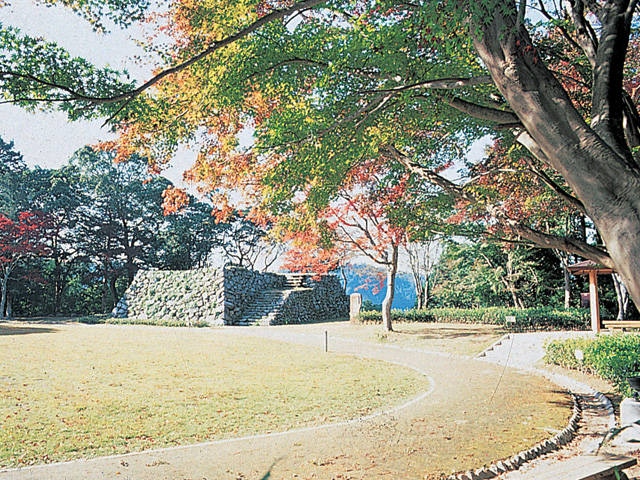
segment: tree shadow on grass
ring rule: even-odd
[[[474,337],[491,336],[497,334],[501,334],[505,333],[501,329],[489,330],[485,328],[464,328],[454,327],[440,326],[436,328],[412,329],[404,329],[401,327],[395,329],[393,332],[423,340],[442,339],[454,339]]]
[[[547,402],[552,405],[569,408],[572,408],[574,404],[573,400],[566,390],[560,389],[553,389],[552,392],[553,394],[558,395],[562,397],[561,399],[553,400]]]
[[[0,336],[25,335],[31,334],[54,333],[58,330],[51,328],[44,327],[22,326],[17,326],[4,324],[0,324]]]
[[[14,317],[10,319],[10,323],[15,324],[27,324],[48,325],[52,325],[75,324],[79,323],[86,324],[103,324],[107,320],[108,316],[103,314],[94,314],[96,315],[68,316],[50,316],[28,317]]]

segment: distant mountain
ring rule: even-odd
[[[364,302],[368,300],[376,305],[381,305],[386,293],[386,274],[384,270],[368,265],[353,265],[345,268],[345,275],[347,280],[346,293],[361,293]],[[416,302],[416,297],[413,279],[411,274],[407,273],[398,273],[396,280],[396,284],[394,300],[391,308],[398,309],[409,309],[414,307]]]

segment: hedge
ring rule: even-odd
[[[461,309],[449,308],[442,308],[423,310],[392,310],[392,321],[450,323],[480,324],[503,325],[518,331],[563,330],[588,330],[590,323],[589,309],[557,309],[549,307],[543,307],[527,309],[521,309],[497,307],[489,307],[487,308]],[[365,323],[381,323],[382,316],[381,312],[375,311],[363,311],[360,315],[360,320]],[[508,323],[506,317],[515,317],[515,324]]]
[[[545,362],[571,369],[579,369],[599,376],[613,383],[619,393],[626,397],[630,397],[632,393],[626,379],[631,376],[640,376],[640,335],[634,334],[618,334],[614,335],[601,335],[593,339],[573,339],[553,341],[546,345]],[[580,361],[576,355],[577,350],[582,352],[583,357]]]

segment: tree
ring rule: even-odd
[[[169,185],[168,180],[149,174],[145,160],[134,154],[126,162],[114,163],[114,154],[86,147],[77,152],[71,160],[71,167],[77,169],[78,175],[80,202],[78,225],[81,251],[86,258],[99,266],[99,274],[103,284],[103,311],[109,311],[119,298],[118,281],[124,276],[125,288],[133,279],[140,265],[147,263],[152,257],[161,231],[166,223],[162,207],[162,193]]]
[[[7,143],[0,137],[0,212],[13,217],[22,207],[27,208],[21,191],[23,175],[26,170],[26,165],[21,154],[15,151],[13,142]]]
[[[551,305],[557,302],[561,277],[553,262],[549,262],[550,252],[511,245],[505,247],[497,243],[481,242],[472,243],[468,242],[461,243],[447,242],[436,268],[438,272],[438,281],[434,288],[434,296],[437,303],[443,306],[465,308],[495,306],[509,306],[517,308],[525,308],[534,306]]]
[[[43,303],[50,303],[47,313],[57,314],[61,312],[64,294],[76,270],[76,264],[81,260],[78,245],[82,243],[78,236],[78,222],[82,196],[78,184],[78,171],[72,167],[67,166],[54,170],[42,169],[37,167],[28,171],[24,176],[29,204],[34,208],[46,214],[48,221],[48,227],[43,240],[47,246],[46,262],[41,267],[41,273],[44,277],[43,281],[52,291],[50,295],[43,299]]]
[[[46,249],[43,239],[46,235],[42,234],[49,224],[46,216],[38,212],[20,212],[14,220],[1,213],[0,216],[0,318],[5,318],[7,311],[7,287],[10,276],[19,263],[31,256],[43,255]]]
[[[321,219],[320,234],[315,233],[317,240],[313,242],[306,241],[313,251],[316,262],[315,271],[319,270],[317,264],[331,265],[332,270],[338,268],[345,255],[340,253],[345,250],[350,251],[352,256],[361,255],[370,261],[384,267],[386,272],[386,294],[382,304],[382,316],[383,326],[386,331],[392,331],[391,311],[395,290],[395,283],[398,270],[399,250],[406,240],[406,230],[393,222],[391,213],[397,204],[402,203],[402,194],[406,190],[407,180],[405,176],[387,168],[385,164],[375,160],[370,160],[349,172],[339,193],[337,200],[320,212],[313,212],[315,217]],[[317,249],[323,231],[329,237],[328,248]],[[298,231],[308,234],[318,229],[302,229],[298,227]],[[308,256],[301,256],[302,261],[308,262]],[[333,247],[336,243],[342,245],[342,249]],[[331,260],[327,262],[327,255]]]
[[[638,144],[638,116],[632,96],[624,89],[626,48],[635,35],[633,29],[637,0],[574,1],[557,4],[541,0],[535,5],[542,22],[532,22],[526,2],[487,0],[476,2],[327,2],[307,0],[288,4],[263,1],[209,5],[175,4],[166,12],[167,30],[176,40],[165,53],[166,68],[137,88],[119,80],[116,72],[93,70],[79,60],[36,62],[32,52],[46,50],[50,60],[65,57],[53,47],[6,30],[4,45],[16,45],[2,55],[4,95],[27,107],[44,98],[55,102],[76,116],[90,114],[89,106],[123,126],[122,148],[138,146],[162,161],[181,141],[193,139],[196,132],[210,132],[201,154],[210,159],[223,159],[230,150],[230,141],[248,118],[256,127],[259,148],[276,150],[280,161],[270,160],[269,180],[280,178],[278,201],[295,198],[295,192],[321,179],[325,189],[340,182],[341,177],[358,159],[383,153],[404,164],[407,170],[473,202],[474,196],[438,174],[434,139],[445,137],[444,146],[455,148],[496,129],[509,131],[539,161],[558,172],[568,187],[567,196],[576,199],[601,233],[606,250],[573,239],[537,231],[501,215],[497,219],[516,234],[543,247],[563,249],[617,269],[636,303],[640,303],[640,238],[640,199],[636,194],[640,181],[640,167],[632,151]],[[539,40],[553,27],[568,49],[580,52],[591,75],[586,86],[593,93],[589,113],[578,108],[556,72],[550,69],[555,55]],[[100,19],[102,12],[123,23],[132,10],[139,17],[148,3],[132,1],[103,4],[81,3],[84,14]],[[257,155],[252,165],[264,165]]]
[[[410,242],[405,245],[405,250],[407,255],[413,278],[416,291],[416,309],[428,309],[432,292],[432,286],[434,279],[435,268],[441,248],[439,240],[434,238],[430,238],[420,242]]]
[[[255,269],[260,257],[265,263],[265,269],[277,259],[270,254],[275,252],[277,258],[277,249],[272,249],[274,245],[267,239],[268,235],[267,230],[236,211],[231,217],[227,216],[226,222],[219,223],[216,238],[216,246],[222,250],[224,259],[230,264],[251,269]]]
[[[211,214],[211,205],[198,201],[194,198],[188,198],[188,205],[181,207],[179,211],[167,214],[165,218],[166,222],[165,226],[158,232],[154,247],[149,259],[149,264],[160,269],[177,270],[186,270],[194,268],[201,268],[206,266],[212,251],[216,247],[220,228]]]

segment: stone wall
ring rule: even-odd
[[[111,314],[117,318],[157,319],[174,321],[179,320],[184,320],[188,323],[198,323],[219,324],[223,323],[224,298],[223,291],[224,277],[222,269],[212,268],[207,268],[189,271],[138,271],[133,281]]]
[[[134,280],[111,314],[117,318],[153,319],[183,322],[188,324],[203,323],[214,325],[232,325],[240,323],[245,313],[266,290],[282,290],[287,293],[285,302],[269,318],[269,324],[304,323],[348,317],[348,300],[337,278],[333,276],[324,276],[317,280],[306,277],[301,287],[290,288],[287,276],[273,273],[261,273],[237,267],[228,267],[223,269],[210,268],[187,271],[139,271]]]
[[[271,322],[272,325],[279,324],[298,324],[349,318],[349,298],[345,293],[339,281],[335,276],[328,275],[316,280],[309,278],[305,281],[306,288],[294,289],[290,294]]]
[[[224,304],[224,323],[228,325],[232,325],[240,321],[247,308],[251,305],[254,299],[264,290],[271,289],[284,288],[286,283],[286,276],[270,273],[262,273],[238,267],[227,267],[224,271],[224,290],[223,294]]]

